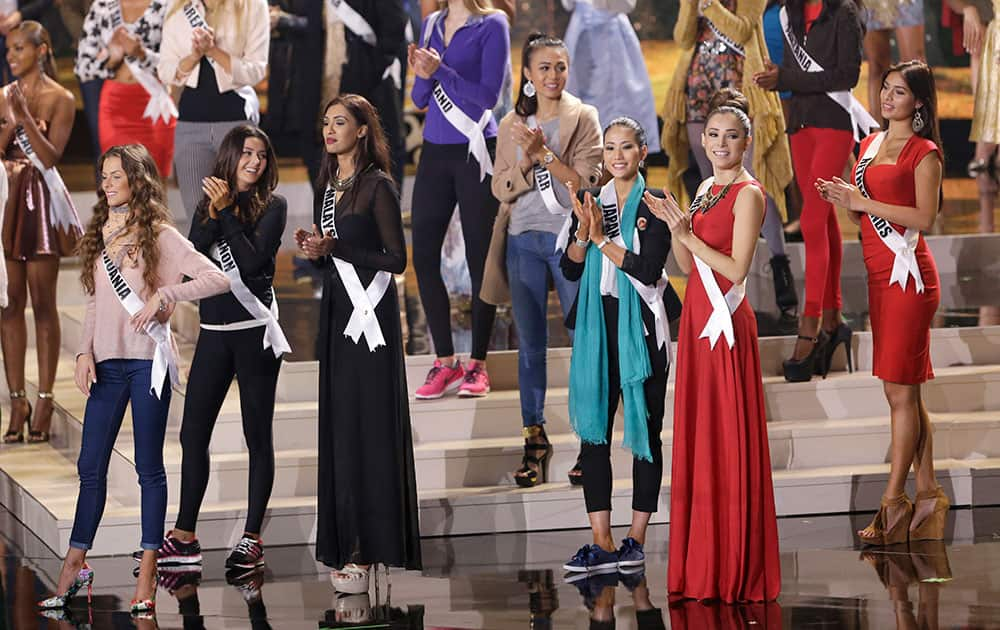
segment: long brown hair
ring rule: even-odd
[[[101,156],[98,167],[101,172],[107,159],[111,157],[119,157],[131,191],[130,212],[126,225],[130,228],[137,225],[139,247],[144,263],[143,279],[146,290],[150,292],[157,288],[159,281],[157,273],[159,258],[159,250],[157,246],[157,233],[161,226],[171,224],[170,212],[166,204],[166,195],[154,160],[148,150],[141,144],[127,144],[112,147]],[[76,252],[81,261],[81,282],[87,294],[94,295],[94,267],[105,248],[102,229],[109,215],[109,205],[102,187],[98,187],[98,203],[94,207],[93,216],[83,236],[78,243]]]
[[[925,123],[919,131],[915,131],[915,135],[933,141],[943,153],[944,148],[941,140],[939,124],[936,86],[933,71],[925,62],[917,60],[911,60],[891,65],[882,76],[883,85],[890,73],[899,73],[916,100],[921,102],[922,106],[915,111],[920,111]],[[888,128],[888,121],[884,121],[883,129]]]
[[[377,112],[371,103],[363,97],[355,94],[341,94],[327,103],[323,110],[323,116],[333,105],[342,105],[359,126],[368,126],[368,133],[358,140],[355,169],[355,173],[360,173],[372,164],[391,178],[391,160],[386,136]],[[338,157],[334,154],[324,152],[320,178],[319,188],[325,187],[336,175],[338,167]]]
[[[271,141],[264,131],[250,123],[243,123],[231,129],[223,139],[213,167],[212,176],[226,181],[231,191],[237,191],[236,173],[247,138],[256,138],[266,146],[266,168],[250,191],[250,201],[247,217],[240,213],[240,218],[246,223],[254,224],[264,212],[271,201],[278,182],[278,170],[277,159]],[[196,212],[203,222],[207,220],[209,200],[204,194],[197,207]]]
[[[14,30],[22,33],[27,41],[37,48],[44,45],[46,49],[45,55],[41,56],[38,62],[43,72],[51,78],[57,81],[57,69],[52,42],[50,35],[41,23],[33,20],[27,20],[20,23]]]

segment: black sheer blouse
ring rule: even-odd
[[[361,280],[366,286],[378,271],[386,271],[397,275],[405,270],[407,257],[398,190],[390,177],[380,170],[370,167],[360,174],[352,187],[340,194],[336,204],[335,218],[338,237],[335,242],[332,255],[356,266]],[[322,205],[325,189],[320,188],[314,196],[314,225],[321,226]],[[329,266],[331,262],[327,259],[316,263],[323,267]]]
[[[199,213],[192,223],[189,239],[198,251],[211,259],[210,251],[213,244],[221,238],[225,238],[229,244],[244,283],[265,306],[270,306],[272,284],[275,271],[275,257],[279,248],[287,217],[287,203],[284,197],[275,194],[267,207],[255,223],[246,223],[234,213],[234,205],[219,211],[219,219],[205,218]],[[252,318],[231,292],[200,300],[200,317],[202,323],[217,325],[246,321]],[[242,211],[249,206],[248,193],[240,193],[235,201]]]

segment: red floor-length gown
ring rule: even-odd
[[[676,372],[671,491],[668,590],[671,596],[698,599],[720,599],[726,602],[766,601],[775,599],[781,590],[778,541],[755,314],[745,299],[732,315],[735,343],[731,349],[722,335],[712,349],[708,338],[699,338],[713,310],[696,268],[691,268],[680,326]],[[741,190],[748,185],[761,186],[755,180],[734,185],[723,199],[705,213],[696,213],[692,219],[692,231],[710,247],[731,255],[734,223],[733,206]],[[719,273],[713,272],[723,294],[733,285]]]

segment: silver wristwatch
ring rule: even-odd
[[[601,250],[612,241],[606,236],[604,238],[597,246],[598,249]]]
[[[590,241],[586,239],[580,239],[574,235],[575,242],[576,246],[582,249],[586,249],[589,245]]]

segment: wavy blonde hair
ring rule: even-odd
[[[488,15],[494,13],[503,13],[503,11],[493,6],[492,0],[463,0],[463,3],[470,12],[476,15]],[[438,0],[439,9],[443,9],[448,5],[448,0]]]
[[[126,227],[137,226],[140,252],[144,262],[143,281],[148,292],[153,291],[159,284],[157,273],[159,258],[157,235],[161,226],[171,224],[170,212],[166,204],[166,194],[154,160],[148,150],[141,144],[115,145],[101,156],[98,167],[102,172],[104,163],[111,157],[119,157],[131,191],[130,211]],[[94,295],[94,270],[96,261],[102,254],[105,248],[102,229],[108,217],[109,205],[103,187],[98,188],[98,201],[93,210],[93,215],[85,233],[78,242],[76,252],[81,262],[81,282],[87,295]]]

